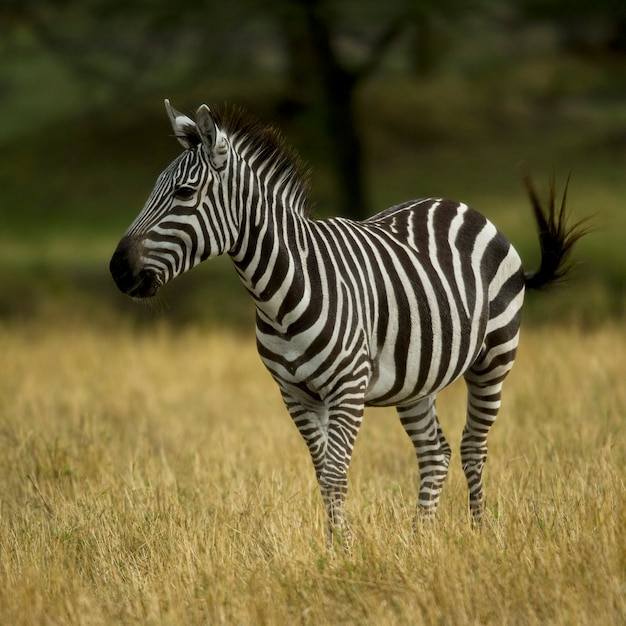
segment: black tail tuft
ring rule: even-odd
[[[575,243],[591,229],[588,223],[591,218],[585,218],[569,226],[567,222],[566,200],[570,176],[567,180],[560,205],[558,210],[556,204],[556,193],[554,177],[551,182],[549,204],[547,211],[542,205],[528,173],[525,168],[521,168],[523,182],[528,192],[533,209],[539,234],[541,257],[540,267],[537,271],[525,274],[525,284],[527,289],[539,289],[564,277],[571,269],[570,255]]]

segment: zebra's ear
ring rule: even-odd
[[[175,136],[179,142],[185,149],[190,150],[196,147],[201,141],[200,133],[196,124],[192,119],[181,113],[172,107],[168,99],[165,99],[165,107],[173,129]]]
[[[226,162],[228,150],[228,142],[225,135],[218,127],[208,106],[205,103],[198,108],[196,115],[196,120],[199,130],[202,143],[213,166],[217,169],[221,169]]]

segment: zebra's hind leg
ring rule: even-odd
[[[468,391],[467,416],[466,424],[464,428],[460,447],[462,467],[466,477],[469,495],[469,507],[473,522],[476,527],[481,527],[484,506],[483,497],[482,475],[488,452],[487,437],[491,427],[496,418],[500,403],[501,382],[486,385],[482,385],[475,380],[466,376]]]
[[[461,460],[469,491],[469,507],[473,522],[476,527],[481,527],[484,507],[483,498],[482,475],[488,452],[487,442],[488,432],[496,419],[501,403],[501,392],[504,379],[513,366],[519,334],[515,334],[512,338],[489,349],[485,348],[481,357],[464,375],[468,391],[466,423],[461,440]]]
[[[432,518],[437,510],[443,485],[447,476],[451,453],[451,449],[443,434],[436,414],[435,403],[435,396],[431,395],[412,405],[398,407],[397,411],[404,429],[413,443],[417,458],[420,475],[420,483],[416,523],[419,519]]]

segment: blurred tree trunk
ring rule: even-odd
[[[323,113],[336,175],[337,195],[340,214],[360,220],[370,215],[367,199],[368,195],[364,173],[363,152],[355,107],[355,96],[359,84],[373,72],[384,55],[388,47],[402,30],[404,14],[397,14],[381,31],[370,47],[368,56],[358,64],[349,65],[341,56],[338,49],[332,2],[325,0],[287,0],[288,11],[284,15],[284,31],[290,56],[290,82],[289,93],[293,95],[294,104],[319,106]]]
[[[308,36],[314,55],[314,68],[320,88],[321,102],[329,136],[333,147],[331,157],[334,161],[337,179],[339,210],[342,215],[357,218],[362,218],[368,215],[363,168],[363,154],[361,141],[356,124],[354,107],[355,91],[359,78],[358,73],[349,70],[342,65],[333,47],[329,23],[325,20],[322,10],[323,1],[299,0],[304,10]]]
[[[432,74],[437,64],[437,43],[435,34],[433,33],[432,18],[426,11],[416,11],[412,17],[412,26],[414,30],[414,35],[411,41],[411,56],[410,60],[412,69],[416,76],[427,76]]]

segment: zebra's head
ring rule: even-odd
[[[165,100],[166,109],[176,137],[185,149],[160,175],[146,204],[120,241],[110,262],[110,271],[119,289],[130,296],[142,298],[154,296],[162,285],[206,259],[222,254],[234,245],[237,233],[236,217],[226,206],[221,186],[231,153],[229,140],[217,123],[207,105],[201,105],[196,114],[196,121],[177,111]]]

